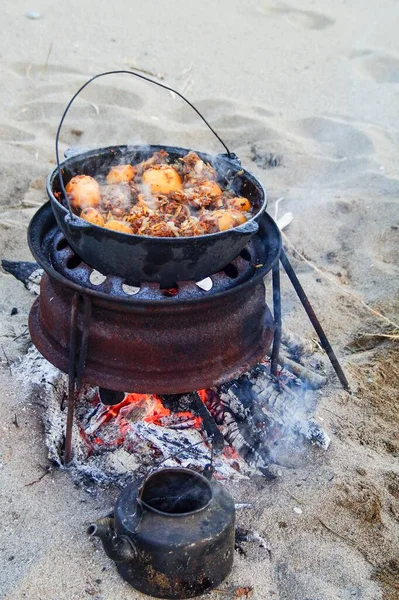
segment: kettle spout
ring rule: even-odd
[[[98,537],[101,539],[105,552],[109,558],[116,562],[128,562],[134,560],[137,555],[137,551],[132,541],[128,537],[123,535],[119,536],[115,533],[114,526],[114,519],[111,517],[105,517],[90,525],[87,530],[87,534],[93,537]]]

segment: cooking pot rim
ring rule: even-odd
[[[127,233],[116,231],[111,232],[112,237],[117,236],[122,236],[126,239],[133,238],[137,238],[150,241],[162,240],[163,243],[184,244],[186,240],[210,239],[215,236],[219,236],[230,233],[243,234],[249,233],[251,229],[264,212],[267,206],[267,193],[261,182],[249,171],[241,166],[237,159],[224,154],[217,154],[213,155],[188,148],[173,146],[137,144],[139,145],[116,145],[93,149],[77,153],[65,159],[60,165],[61,170],[70,163],[80,157],[84,160],[92,158],[97,155],[107,152],[111,154],[116,151],[126,151],[130,152],[147,150],[153,152],[155,152],[163,149],[167,152],[196,152],[200,158],[211,162],[217,158],[231,164],[235,168],[239,171],[243,171],[246,178],[257,186],[263,196],[263,200],[256,213],[244,223],[228,230],[194,236],[176,237],[168,237],[141,235]],[[66,218],[69,214],[69,210],[65,207],[63,203],[56,198],[53,192],[53,185],[55,180],[58,175],[58,167],[55,167],[53,171],[49,173],[46,182],[46,187],[47,193],[50,199],[58,204],[61,209],[65,214]],[[93,228],[96,230],[104,232],[105,228],[88,222],[77,215],[73,214],[72,219],[77,221],[79,226]]]
[[[197,514],[208,507],[213,498],[213,491],[209,481],[204,475],[192,469],[181,467],[169,467],[165,468],[159,469],[153,471],[145,478],[138,491],[137,500],[138,504],[146,509],[159,515],[165,517],[175,518],[186,517]],[[180,513],[173,513],[162,511],[148,504],[141,499],[145,486],[149,481],[153,477],[163,473],[167,474],[169,472],[174,474],[179,473],[186,473],[195,478],[195,477],[205,485],[209,492],[209,499],[204,505],[197,509],[188,512]]]

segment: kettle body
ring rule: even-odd
[[[181,468],[165,468],[154,472],[146,478],[130,484],[120,495],[116,503],[113,518],[102,520],[90,527],[88,532],[101,538],[107,553],[115,562],[121,576],[134,588],[150,596],[172,599],[191,598],[202,594],[218,586],[226,577],[232,568],[234,551],[235,511],[233,498],[214,478],[208,479],[193,470]]]

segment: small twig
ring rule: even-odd
[[[361,336],[359,337],[371,337],[386,338],[394,340],[399,340],[399,334],[391,333],[393,334],[373,333],[364,333],[359,335]]]
[[[47,76],[48,72],[49,61],[54,45],[54,40],[53,40],[50,45],[45,65],[45,70]]]
[[[95,104],[91,102],[88,103],[94,108],[94,109],[98,117],[99,115],[100,117],[100,111],[99,107]]]
[[[331,414],[335,417],[342,420],[347,421],[351,423],[352,422],[348,420],[346,416],[344,417],[336,413],[325,407],[319,405],[318,410],[323,410],[330,413]]]
[[[182,94],[185,95],[187,94],[192,87],[194,83],[194,81],[192,80],[187,80],[183,87]]]
[[[16,341],[27,334],[29,330],[29,329],[27,326],[24,331],[20,334],[14,338],[13,337],[14,341]]]
[[[253,587],[240,587],[236,588],[231,588],[224,590],[216,588],[212,590],[212,593],[216,593],[225,595],[226,597],[233,593],[233,600],[236,600],[240,598],[251,598],[253,591]]]
[[[51,466],[46,466],[48,467],[45,467],[44,473],[37,479],[25,484],[25,487],[32,486],[37,483],[39,482],[47,475],[51,472],[52,468]]]
[[[164,80],[164,75],[150,71],[145,69],[139,68],[134,65],[134,64],[130,66],[133,70],[150,76],[156,77],[157,79]]]
[[[327,530],[341,539],[346,542],[347,542],[356,548],[357,548],[354,542],[348,538],[344,536],[327,525],[320,517],[316,517],[323,527],[327,529]]]
[[[10,374],[12,374],[11,368],[11,364],[6,353],[3,345],[1,345],[6,361]]]
[[[304,501],[303,501],[299,499],[295,496],[288,490],[284,487],[283,486],[279,486],[283,491],[287,493],[290,497],[298,503],[298,504],[303,505],[305,504]]]
[[[13,418],[12,422],[15,426],[17,428],[21,427],[20,426],[18,420],[17,415],[15,412],[14,419]]]
[[[188,68],[186,68],[182,70],[181,75],[184,75],[189,73],[192,69],[193,65],[193,61],[192,60]]]

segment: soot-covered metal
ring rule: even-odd
[[[207,478],[192,470],[180,468],[169,468],[156,471],[143,480],[137,481],[127,487],[118,498],[112,517],[101,519],[89,527],[88,534],[101,538],[107,555],[115,562],[121,576],[136,589],[152,596],[173,599],[189,598],[203,594],[219,585],[229,573],[233,564],[235,521],[234,503],[229,493],[211,476]]]
[[[77,344],[86,337],[87,347],[83,381],[118,391],[134,390],[139,393],[178,394],[213,386],[232,379],[256,364],[265,354],[273,338],[274,321],[265,301],[264,276],[278,259],[280,248],[279,232],[273,221],[265,214],[259,227],[263,235],[255,236],[243,253],[212,278],[212,290],[205,291],[192,282],[179,282],[173,290],[162,290],[158,284],[142,284],[135,294],[129,295],[121,278],[111,275],[98,285],[91,282],[92,269],[81,260],[70,247],[56,225],[50,206],[46,205],[33,218],[29,231],[30,247],[37,260],[46,272],[42,278],[40,298],[35,302],[30,315],[30,329],[33,342],[45,357],[64,372],[68,372],[70,352],[71,307],[76,293],[85,298],[85,302],[76,301]],[[91,317],[87,317],[87,303],[90,303]]]

